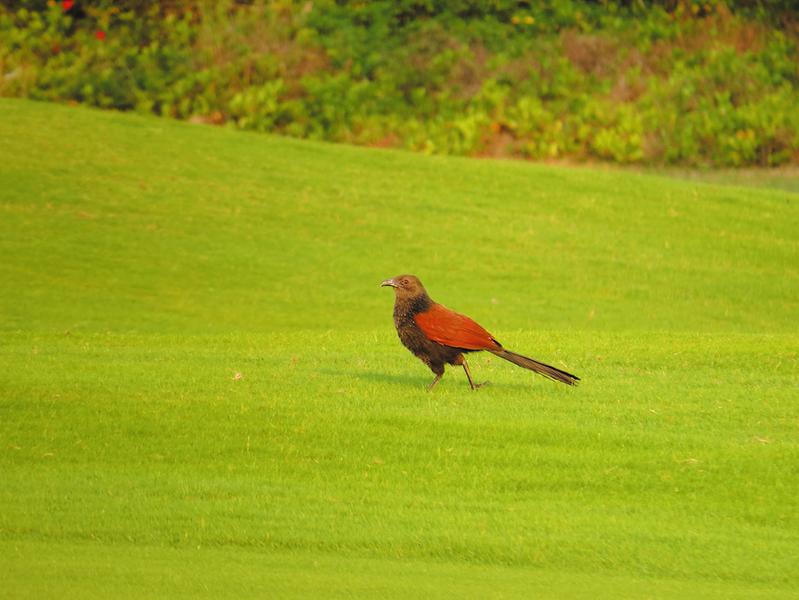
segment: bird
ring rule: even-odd
[[[487,351],[516,365],[528,369],[552,380],[574,386],[581,380],[578,376],[506,349],[496,338],[475,321],[432,300],[417,276],[406,274],[381,281],[381,287],[393,287],[395,294],[393,320],[400,340],[408,349],[431,369],[436,376],[427,389],[432,390],[445,373],[445,364],[463,367],[472,391],[485,384],[475,384],[465,357],[468,352]]]

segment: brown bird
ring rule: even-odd
[[[540,374],[550,379],[574,386],[580,380],[577,376],[506,349],[484,328],[468,317],[455,312],[432,300],[418,278],[412,275],[401,275],[381,282],[381,286],[392,286],[395,292],[394,321],[399,337],[404,345],[433,371],[435,378],[428,389],[432,389],[444,374],[446,364],[463,366],[471,388],[475,389],[484,384],[474,384],[464,353],[485,350],[517,365]]]

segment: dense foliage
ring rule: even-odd
[[[625,163],[656,163],[727,166],[799,163],[799,48],[791,1],[766,3],[686,0],[660,3],[496,0],[492,2],[425,0],[338,2],[331,0],[193,3],[176,1],[28,2],[0,4],[0,95],[85,103],[96,106],[138,111],[300,137],[455,154],[540,158],[604,159]]]

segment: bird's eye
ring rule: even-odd
[[[409,283],[409,280],[407,279],[403,279],[401,283],[403,284],[401,285],[406,285],[406,287]]]

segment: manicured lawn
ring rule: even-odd
[[[0,102],[0,573],[0,597],[287,597],[789,598],[799,589],[799,210],[795,194],[772,190],[718,186],[626,173],[423,156],[310,143],[69,107],[4,100]],[[424,390],[433,376],[398,343],[391,321],[392,294],[378,282],[405,271],[418,274],[434,298],[477,319],[509,348],[567,369],[584,379],[577,389],[557,385],[488,355],[473,357],[472,372],[492,385],[471,393],[462,372],[451,370],[432,394]]]

